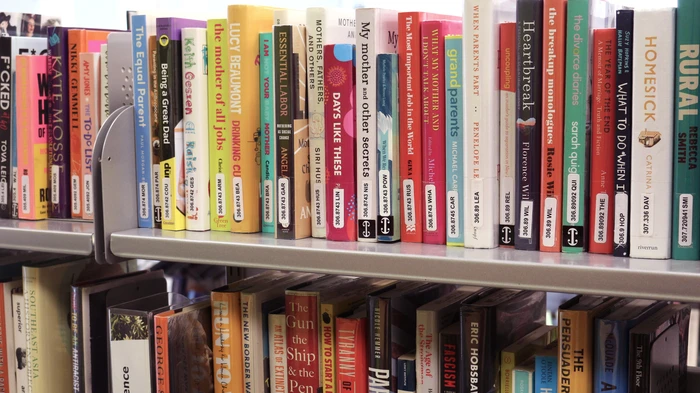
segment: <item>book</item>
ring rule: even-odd
[[[232,192],[231,149],[231,139],[229,119],[229,87],[228,82],[229,62],[227,38],[228,25],[226,19],[212,19],[207,21],[207,44],[210,61],[208,61],[208,101],[209,143],[210,205],[211,231],[231,232]]]
[[[614,244],[613,255],[625,257],[629,255],[629,216],[630,212],[629,197],[631,177],[632,111],[631,99],[633,91],[632,78],[633,43],[634,37],[633,32],[634,10],[620,10],[616,12],[617,39],[616,46],[617,50],[616,85],[616,113],[615,174],[614,231],[613,240]]]
[[[556,344],[558,331],[556,327],[548,326],[541,326],[521,338],[501,351],[500,368],[500,393],[512,392],[514,385],[513,371],[516,366],[526,361],[536,354],[540,350]],[[555,381],[557,376],[554,376]]]
[[[446,244],[446,210],[445,206],[446,196],[445,176],[446,172],[445,121],[445,98],[443,94],[445,87],[445,76],[444,71],[445,57],[444,36],[453,35],[461,33],[461,23],[454,21],[424,21],[421,26],[422,60],[421,68],[423,77],[422,86],[424,92],[423,101],[423,113],[422,136],[423,160],[422,164],[423,178],[422,188],[425,212],[423,230],[423,242],[429,244]]]
[[[617,298],[580,295],[568,301],[559,307],[558,321],[559,337],[559,356],[558,379],[559,389],[587,393],[593,393],[593,382],[594,320],[599,316],[605,315],[612,310],[618,302]]]
[[[377,99],[377,54],[384,53],[397,53],[398,11],[374,8],[361,8],[356,10],[356,29],[355,33],[356,45],[356,58],[358,63],[356,69],[356,152],[357,206],[358,242],[377,242],[378,193],[376,144],[377,140],[377,121],[376,117]]]
[[[377,238],[378,242],[392,242],[400,240],[400,200],[399,193],[400,189],[399,168],[399,119],[398,104],[399,100],[398,83],[398,55],[393,53],[387,54],[379,53],[377,57],[377,122],[377,166],[378,196]]]
[[[27,321],[24,292],[22,288],[18,288],[12,292],[13,322],[13,331],[14,347],[11,352],[14,352],[15,360],[13,367],[16,391],[19,392],[29,392],[27,373]]]
[[[692,153],[692,146],[697,146],[699,119],[696,87],[687,82],[698,77],[698,68],[691,67],[698,58],[698,54],[693,51],[700,47],[700,26],[695,23],[696,16],[700,15],[700,6],[691,1],[680,1],[677,9],[676,32],[676,41],[675,118],[673,181],[673,217],[672,258],[679,260],[700,260],[700,215],[694,214],[698,209],[697,200],[700,196],[700,183],[696,182],[697,174],[697,156]]]
[[[541,157],[541,185],[540,194],[541,198],[540,209],[541,213],[540,222],[540,251],[561,252],[561,224],[563,165],[564,111],[561,104],[564,100],[566,27],[566,12],[567,0],[545,0],[543,6],[546,18],[543,22],[543,81],[542,94],[543,122]]]
[[[662,308],[668,303],[639,299],[630,302],[607,315],[596,319],[594,337],[595,342],[593,364],[595,368],[593,385],[595,393],[611,392],[627,392],[628,369],[630,348],[629,343],[629,331],[642,321]]]
[[[534,361],[531,357],[531,359],[523,364],[517,366],[513,371],[513,393],[532,393],[534,389],[534,376],[535,368]]]
[[[275,233],[276,201],[276,170],[275,166],[276,160],[276,150],[274,81],[275,77],[273,59],[274,51],[272,32],[260,33],[259,43],[260,69],[260,88],[261,94],[260,103],[261,125],[260,123],[261,137],[261,197],[262,233]]]
[[[269,384],[271,393],[285,393],[287,390],[287,359],[286,350],[287,346],[286,341],[286,316],[283,311],[280,313],[273,313],[268,316],[269,330],[268,328],[270,350],[269,367],[270,373]]]
[[[327,159],[326,154],[325,127],[327,122],[325,98],[326,81],[326,46],[336,44],[348,44],[353,45],[355,41],[355,10],[325,7],[314,7],[306,9],[306,26],[312,26],[307,31],[308,35],[307,56],[307,93],[308,105],[310,161],[312,196],[311,211],[312,217],[312,236],[318,238],[326,238],[327,228],[326,172],[326,164]],[[354,158],[351,167],[354,172]],[[355,88],[354,84],[350,87]]]
[[[534,390],[535,393],[551,393],[557,391],[557,348],[555,347],[537,353],[535,356],[535,367]]]
[[[161,179],[160,186],[162,202],[162,229],[167,230],[186,230],[185,163],[184,143],[183,104],[181,98],[183,93],[182,44],[182,29],[189,27],[206,27],[206,22],[196,20],[175,18],[156,18],[156,32],[158,36],[157,59],[157,69],[160,70],[158,87],[160,123],[158,128],[160,149],[160,163]]]
[[[182,69],[183,101],[184,109],[183,120],[184,126],[185,196],[186,230],[205,231],[210,229],[209,182],[209,146],[208,103],[208,61],[207,28],[182,28]]]
[[[48,56],[47,76],[51,90],[49,104],[51,113],[48,137],[48,150],[50,181],[50,189],[49,218],[70,218],[70,194],[69,109],[68,100],[64,99],[68,91],[68,62],[67,29],[60,26],[51,26],[47,28]],[[3,206],[0,202],[0,211]],[[0,179],[2,174],[0,169]]]
[[[397,392],[401,393],[416,392],[416,364],[415,351],[411,351],[399,357],[397,363],[398,370],[397,383]]]
[[[100,53],[83,52],[79,54],[80,73],[79,77],[80,99],[79,109],[80,113],[81,146],[82,158],[80,176],[82,180],[81,189],[82,219],[94,220],[94,210],[93,197],[94,187],[92,179],[93,157],[93,148],[100,122],[99,95],[100,97],[99,81]]]
[[[367,353],[368,349],[367,342],[367,308],[361,307],[357,312],[346,317],[337,317],[335,326],[336,330],[336,354],[337,376],[336,391],[346,393],[368,393],[368,388]]]
[[[538,250],[540,241],[540,207],[542,116],[542,82],[543,22],[543,0],[517,0],[517,43],[516,58],[518,74],[516,81],[517,94],[516,109],[517,114],[515,152],[517,158],[515,183],[516,193],[515,206],[516,218],[515,223],[516,227],[515,248],[525,250]]]
[[[447,216],[446,227],[446,241],[448,246],[464,246],[466,212],[465,207],[464,181],[463,177],[465,170],[465,148],[467,144],[464,120],[463,75],[462,64],[463,60],[462,41],[462,35],[445,36],[445,67],[446,125],[446,212]]]
[[[316,211],[323,210],[327,216],[321,221],[325,230],[324,238],[336,241],[355,241],[357,237],[357,226],[355,170],[355,140],[356,136],[355,111],[355,47],[351,44],[332,44],[324,46],[324,61],[322,67],[324,71],[323,94],[327,96],[322,116],[325,122],[323,129],[328,134],[323,136],[326,163],[322,166],[325,170],[323,183],[327,187],[322,191],[325,195],[322,200],[324,205],[315,207]],[[312,233],[318,233],[319,221],[313,211]],[[317,193],[318,179],[312,179],[314,189],[312,194]],[[314,204],[322,203],[321,198],[314,196]],[[314,158],[319,155],[314,151]]]
[[[48,102],[47,59],[46,55],[33,56],[29,55],[18,55],[16,59],[17,65],[16,77],[18,86],[25,87],[17,90],[16,99],[17,129],[24,131],[17,134],[18,164],[18,180],[20,201],[19,206],[19,218],[35,220],[48,218],[48,172],[47,138],[49,118]]]
[[[158,89],[160,78],[160,74],[157,69],[158,65],[158,50],[159,44],[157,35],[153,34],[148,36],[149,67],[150,89],[149,93],[150,97],[151,123],[151,166],[151,188],[152,196],[154,228],[162,228],[163,211],[162,190],[162,175],[160,162],[161,160],[160,127],[161,122],[160,105],[160,101],[158,95]]]
[[[667,219],[672,216],[673,146],[673,115],[674,89],[670,79],[665,77],[674,73],[673,61],[675,52],[673,43],[675,35],[675,9],[668,8],[650,11],[636,10],[634,28],[634,49],[636,56],[633,61],[633,90],[638,91],[649,91],[644,100],[633,100],[632,127],[636,134],[637,142],[632,144],[631,164],[633,168],[644,168],[644,171],[632,171],[631,178],[630,229],[630,257],[666,259],[671,257],[671,220]]]
[[[515,154],[516,96],[516,84],[517,70],[515,66],[516,40],[516,23],[502,23],[499,28],[499,51],[501,55],[499,61],[500,77],[499,81],[500,87],[500,125],[499,130],[500,142],[499,208],[500,212],[499,223],[499,245],[505,247],[513,247],[515,240],[515,209],[514,205],[515,197],[516,158]]]
[[[14,315],[12,294],[13,292],[22,290],[22,280],[4,279],[0,284],[0,377],[3,382],[3,388],[4,392],[17,392],[17,382],[15,376],[16,358],[14,332]]]
[[[460,348],[460,338],[461,330],[460,323],[456,322],[439,332],[439,363],[438,367],[439,373],[439,393],[456,393],[460,392],[461,386],[461,378],[462,370]]]
[[[311,236],[310,191],[308,128],[306,89],[302,88],[306,83],[306,75],[303,71],[306,64],[305,48],[306,44],[305,26],[279,25],[273,27],[275,50],[275,61],[278,66],[275,83],[277,106],[276,119],[277,147],[277,170],[278,210],[276,238],[285,239],[298,239]]]
[[[260,113],[260,83],[257,57],[259,33],[268,31],[273,22],[273,9],[260,6],[232,5],[228,7],[229,45],[229,87],[230,91],[229,116],[231,137],[233,173],[232,183],[233,191],[232,220],[231,227],[232,232],[246,233],[259,232],[261,228],[260,211],[260,148],[258,142],[260,135],[259,123]],[[305,50],[301,49],[296,52],[301,54],[299,61],[305,64]],[[306,42],[305,31],[300,30],[304,48]],[[305,102],[306,94],[302,94]]]

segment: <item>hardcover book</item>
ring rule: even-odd
[[[516,224],[515,249],[538,250],[540,242],[541,162],[542,116],[542,87],[543,0],[517,0],[517,46],[516,54],[517,62],[516,141],[516,171],[517,175],[515,179],[516,197],[515,202]]]
[[[328,85],[325,81],[326,46],[336,44],[355,44],[355,9],[348,9],[316,7],[306,9],[306,25],[314,27],[307,30],[309,44],[307,48],[307,90],[308,104],[310,161],[312,196],[311,210],[312,216],[312,237],[325,238],[328,230],[326,217],[328,208],[326,197],[327,181],[326,176],[327,170],[326,143],[325,138],[327,121],[326,110],[325,90]],[[354,159],[350,169],[354,171],[355,166]],[[354,82],[351,87],[355,89]],[[355,72],[353,68],[353,77]]]
[[[556,344],[558,331],[556,327],[548,326],[541,326],[502,350],[501,354],[500,373],[500,393],[512,392],[514,385],[513,371],[516,366],[526,361],[535,355],[538,351]],[[551,377],[556,381],[556,375]]]
[[[462,35],[445,36],[445,87],[446,103],[445,107],[446,117],[446,205],[447,213],[446,230],[446,241],[448,246],[465,246],[465,221],[468,215],[465,209],[465,189],[464,181],[465,167],[465,147],[468,143],[464,120],[463,75],[462,61],[463,63]]]
[[[273,38],[272,32],[260,33],[259,40],[260,46],[259,50],[260,62],[260,106],[261,122],[260,126],[261,134],[261,195],[262,233],[275,233],[276,201],[276,144],[274,80],[275,80],[273,60],[274,55]]]
[[[550,393],[558,391],[557,376],[557,348],[555,347],[536,354],[535,359],[535,368],[534,391],[536,393]]]
[[[500,143],[499,208],[500,213],[499,222],[499,245],[503,247],[513,247],[515,240],[515,188],[516,166],[515,157],[516,95],[516,80],[517,74],[515,65],[516,41],[516,23],[502,23],[499,29],[500,51],[501,55],[499,60],[500,78],[500,125],[499,129]]]
[[[439,349],[439,363],[438,367],[439,373],[439,389],[435,392],[444,393],[456,393],[460,392],[461,386],[461,381],[462,367],[460,349],[460,340],[461,330],[460,323],[456,322],[439,332],[439,341],[438,345]]]
[[[316,207],[325,211],[326,216],[323,221],[326,232],[324,235],[327,239],[337,241],[357,241],[357,228],[355,162],[355,139],[356,135],[355,112],[355,47],[351,44],[331,44],[324,47],[324,77],[323,90],[326,97],[323,117],[326,124],[322,128],[329,133],[323,139],[325,143],[324,149],[326,162],[323,166],[326,172],[323,177],[325,186],[323,201],[327,201],[328,205],[322,208]],[[318,220],[312,211],[312,233],[316,231]],[[319,183],[312,179],[313,189],[311,194],[315,194]],[[319,203],[320,197],[313,196],[314,203]]]
[[[399,357],[397,363],[398,370],[397,383],[397,393],[405,393],[416,392],[416,364],[415,351],[411,351]]]
[[[378,193],[377,168],[377,120],[376,116],[377,100],[377,55],[381,53],[397,53],[398,11],[374,8],[362,8],[356,10],[356,30],[355,35],[357,50],[356,58],[360,61],[356,68],[356,123],[357,127],[356,138],[357,215],[358,231],[358,241],[365,242],[377,242]]]
[[[636,142],[632,144],[632,168],[644,168],[644,170],[634,170],[631,174],[630,234],[630,256],[640,258],[666,259],[671,257],[671,227],[672,203],[673,131],[674,85],[669,76],[674,74],[674,65],[675,9],[669,8],[650,11],[635,10],[634,34],[633,87],[635,91],[649,91],[644,100],[632,100],[633,110],[632,126]]]
[[[400,206],[399,164],[399,119],[398,104],[399,100],[398,83],[398,54],[377,54],[377,113],[377,151],[378,161],[377,165],[378,195],[377,240],[381,242],[392,242],[400,240]]]
[[[202,21],[174,18],[156,18],[156,30],[158,38],[157,57],[157,69],[160,70],[158,88],[160,121],[158,130],[159,134],[161,179],[160,186],[162,202],[162,229],[167,230],[182,230],[186,229],[185,157],[183,113],[183,102],[181,98],[183,93],[182,44],[182,29],[189,27],[206,27],[206,23]]]
[[[367,353],[368,349],[367,340],[367,308],[361,307],[355,314],[344,317],[336,317],[336,371],[337,376],[336,391],[346,393],[368,393]]]
[[[88,220],[94,219],[93,188],[92,174],[93,162],[93,148],[100,122],[99,98],[100,94],[99,80],[100,62],[100,53],[84,52],[79,54],[80,74],[79,78],[80,98],[79,111],[81,138],[80,149],[82,153],[81,171],[80,176],[82,180],[81,188],[82,218]]]
[[[283,311],[280,313],[274,313],[269,315],[268,319],[269,327],[268,332],[269,336],[268,343],[270,347],[269,370],[270,370],[269,387],[270,393],[283,393],[287,392],[287,355],[286,350],[287,346],[286,337],[286,316]]]

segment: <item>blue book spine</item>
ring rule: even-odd
[[[403,358],[398,358],[398,367],[397,390],[403,392],[416,392],[416,372],[415,357],[409,359]]]
[[[631,326],[629,321],[623,320],[612,321],[601,319],[597,319],[595,323],[594,376],[594,392],[598,393],[607,392],[616,392],[627,393],[628,389],[628,337]]]
[[[529,393],[533,392],[533,384],[532,377],[533,372],[526,370],[516,369],[513,373],[514,393]]]
[[[398,58],[396,54],[378,54],[377,59],[377,127],[378,170],[377,175],[379,184],[378,191],[379,206],[377,239],[381,242],[392,242],[400,240],[400,218],[399,151],[398,85]]]
[[[464,221],[462,215],[464,211],[464,149],[466,133],[464,127],[463,105],[464,101],[463,95],[462,52],[462,36],[446,36],[445,41],[445,58],[446,116],[447,121],[446,144],[447,151],[445,155],[447,172],[446,184],[447,208],[447,245],[464,247]]]
[[[151,175],[152,166],[150,100],[150,93],[148,47],[147,16],[143,15],[134,15],[131,22],[132,26],[132,43],[134,107],[134,117],[136,161],[138,224],[142,228],[153,228],[153,211]]]
[[[557,393],[557,379],[558,375],[557,364],[557,356],[535,356],[535,363],[534,393]]]
[[[260,65],[260,98],[261,130],[262,134],[260,139],[261,147],[261,169],[262,233],[275,233],[275,209],[276,203],[275,178],[275,154],[276,150],[275,143],[276,138],[275,131],[275,116],[274,77],[273,59],[274,53],[272,45],[272,33],[260,33],[259,45]]]

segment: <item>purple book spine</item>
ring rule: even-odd
[[[68,71],[66,67],[67,41],[67,27],[55,26],[57,27],[49,27],[47,34],[48,46],[48,74],[50,89],[49,109],[51,114],[50,119],[50,131],[48,135],[49,176],[49,217],[54,218],[70,218],[71,214],[69,206],[70,196],[69,139],[68,119],[69,114],[68,101]]]

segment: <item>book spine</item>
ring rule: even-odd
[[[671,257],[671,219],[672,210],[673,110],[673,85],[668,77],[674,74],[673,60],[675,55],[674,45],[675,35],[675,9],[664,9],[651,12],[635,11],[634,37],[634,50],[637,55],[634,59],[633,85],[635,91],[646,91],[645,100],[633,100],[633,130],[639,130],[638,143],[632,144],[632,167],[646,169],[632,172],[631,187],[630,239],[631,257],[666,259]]]
[[[440,353],[439,360],[440,364],[439,368],[440,372],[440,393],[459,393],[461,388],[460,381],[461,376],[460,353],[460,334],[440,333]]]
[[[595,324],[595,334],[594,357],[593,364],[595,368],[594,373],[594,393],[600,393],[611,391],[628,392],[627,383],[628,344],[627,339],[628,335],[627,321],[614,321],[602,319],[596,319]]]
[[[676,57],[675,131],[673,179],[674,195],[672,254],[673,259],[682,260],[700,260],[700,216],[697,203],[700,196],[700,182],[696,181],[698,177],[698,159],[694,147],[698,145],[698,128],[700,124],[697,87],[687,81],[698,79],[698,67],[694,66],[698,60],[700,48],[700,25],[694,22],[700,15],[700,5],[690,1],[680,1],[677,12]]]
[[[589,111],[589,96],[590,38],[588,33],[590,29],[589,10],[589,0],[569,0],[567,7],[566,81],[566,91],[564,151],[564,191],[562,235],[562,251],[573,253],[582,252],[586,249],[587,234],[585,229],[586,223],[587,169],[587,122]]]
[[[556,356],[536,356],[535,365],[534,393],[550,393],[557,392],[557,360]]]
[[[150,98],[150,116],[151,122],[150,127],[151,161],[151,168],[150,172],[151,180],[151,188],[153,211],[153,228],[162,228],[163,211],[162,194],[162,175],[160,166],[161,156],[161,146],[159,137],[161,120],[159,92],[159,87],[160,74],[158,70],[158,39],[154,34],[148,37],[148,50],[149,72],[150,88],[148,93]]]
[[[23,367],[19,367],[19,363],[13,365],[13,369],[16,380],[16,392],[29,392],[27,373],[28,358],[26,358],[27,352],[27,323],[25,299],[23,291],[21,290],[12,293],[13,321],[13,330],[15,346],[12,350],[16,352],[19,362],[24,354],[24,360]]]
[[[513,247],[515,239],[515,210],[514,205],[515,195],[515,160],[516,90],[517,69],[515,65],[516,41],[516,23],[502,23],[499,30],[500,54],[499,66],[500,72],[500,150],[499,207],[500,212],[499,225],[499,245],[503,247]]]
[[[650,338],[648,334],[637,334],[631,333],[629,336],[629,366],[628,381],[629,393],[643,393],[651,391],[650,381],[651,377],[651,357],[652,347],[650,342]]]
[[[258,384],[260,379],[255,377],[260,374],[260,370],[255,370],[256,366],[251,360],[251,353],[256,353],[254,346],[255,337],[254,335],[259,332],[254,332],[253,320],[255,311],[251,309],[254,305],[252,296],[248,294],[243,294],[240,296],[241,318],[242,348],[243,352],[243,371],[244,393],[260,392],[265,390]]]
[[[309,124],[307,112],[306,81],[306,58],[305,54],[306,42],[306,33],[304,25],[297,25],[292,28],[293,37],[292,44],[294,64],[293,65],[293,90],[296,100],[293,107],[295,114],[293,123],[294,147],[294,174],[293,193],[298,196],[294,201],[293,211],[294,223],[294,237],[297,239],[311,237],[312,221],[310,207],[311,198],[309,194],[310,190],[310,179],[309,166],[310,162],[309,147]]]
[[[13,384],[11,384],[9,380],[11,376],[9,360],[8,344],[10,341],[7,335],[11,335],[10,326],[7,325],[7,322],[12,322],[5,319],[6,315],[5,305],[6,301],[5,296],[7,295],[4,286],[9,284],[0,284],[0,380],[2,383],[0,386],[0,393],[7,393]]]
[[[516,52],[518,69],[516,116],[516,157],[521,158],[516,161],[516,197],[515,204],[517,233],[515,239],[515,248],[525,250],[537,250],[539,246],[540,192],[542,113],[542,90],[538,88],[542,83],[542,58],[543,4],[542,0],[517,0],[518,48]]]
[[[336,388],[338,392],[347,393],[367,393],[368,389],[367,356],[367,318],[356,319],[336,318],[336,349],[337,381]]]
[[[321,304],[321,314],[324,318],[321,318],[321,334],[320,347],[321,359],[319,372],[321,388],[323,393],[337,393],[337,377],[338,369],[336,353],[337,332],[335,328],[337,315],[332,304]]]
[[[70,124],[69,140],[70,162],[71,196],[71,218],[82,218],[83,213],[82,198],[82,180],[81,178],[83,157],[81,143],[81,138],[82,134],[81,130],[80,107],[80,66],[79,55],[81,51],[85,51],[87,46],[86,31],[79,29],[75,29],[68,32],[68,74],[70,79],[69,86]]]
[[[111,391],[118,392],[136,386],[141,386],[156,392],[156,382],[152,374],[153,365],[151,361],[154,354],[151,347],[153,337],[149,337],[147,328],[148,324],[147,317],[143,315],[128,315],[110,311],[109,315],[110,321],[110,348],[109,353],[110,359]],[[132,329],[136,334],[129,334]]]
[[[440,388],[440,382],[439,373],[441,369],[439,361],[434,361],[439,358],[439,333],[441,320],[436,311],[422,310],[416,311],[416,340],[417,382],[417,391],[425,393],[438,393]]]
[[[293,208],[296,196],[293,191],[294,177],[294,148],[293,127],[294,111],[290,110],[295,100],[293,96],[293,57],[290,46],[291,26],[273,26],[273,36],[275,63],[275,96],[276,106],[275,123],[277,158],[277,214],[276,238],[293,238]]]
[[[10,93],[0,95],[0,218],[11,219],[12,205],[12,200],[11,196],[12,190],[11,145],[12,120],[13,114],[12,108],[14,99],[13,95],[14,89],[12,89],[14,75],[11,68],[12,60],[12,37],[0,37],[0,87],[1,91]]]
[[[543,178],[541,184],[540,251],[561,252],[561,225],[563,161],[564,115],[563,109],[565,78],[566,12],[567,0],[545,0],[544,5],[546,20],[544,24],[543,43],[543,99],[542,104],[543,112],[543,129],[541,162],[542,166],[541,173]]]
[[[154,315],[155,341],[155,366],[156,388],[157,392],[162,393],[170,393],[170,366],[169,343],[168,325],[169,317],[162,315]],[[167,316],[170,312],[163,313]]]
[[[594,326],[592,326],[592,320],[585,311],[577,311],[559,310],[559,368],[558,373],[560,391],[567,391],[581,393],[593,393],[593,354],[593,338]]]
[[[397,364],[398,371],[397,380],[397,393],[410,392],[416,392],[416,362],[415,358],[407,358],[399,357]]]
[[[462,36],[445,36],[445,57],[446,131],[446,201],[447,205],[446,238],[447,246],[465,246],[465,221],[467,214],[465,208],[465,186],[463,176],[465,172],[465,148],[467,144],[464,120],[463,75],[462,65],[463,61]]]
[[[132,30],[132,59],[134,99],[134,122],[135,132],[137,192],[138,208],[138,226],[144,228],[153,228],[153,220],[152,181],[151,177],[152,167],[151,161],[152,159],[150,93],[151,88],[149,72],[149,60],[148,35],[145,15],[135,15],[131,18]]]
[[[465,10],[465,21],[463,26],[464,46],[465,82],[470,88],[466,89],[466,115],[465,137],[466,164],[463,172],[465,177],[464,242],[467,248],[495,248],[498,244],[498,227],[499,205],[491,202],[497,200],[499,189],[498,183],[499,165],[499,133],[489,131],[499,128],[498,100],[499,94],[498,73],[498,52],[499,48],[498,35],[498,7],[489,0],[469,0],[464,2]]]
[[[269,327],[269,343],[271,350],[271,354],[269,359],[270,365],[270,389],[271,393],[287,393],[287,356],[286,333],[286,323],[284,314],[270,314],[268,319]]]
[[[74,393],[80,393],[85,392],[85,371],[84,360],[85,362],[83,343],[82,310],[82,292],[80,288],[73,286],[71,293],[71,333],[72,365],[72,389]]]
[[[633,34],[634,10],[619,10],[616,17],[617,35],[616,112],[615,174],[614,229],[613,241],[615,245],[612,253],[616,256],[625,257],[629,255],[629,217],[630,211],[629,198],[631,175],[632,111],[631,100],[633,92],[632,88]]]
[[[99,128],[99,65],[100,57],[99,53],[84,52],[79,54],[80,74],[79,82],[80,94],[80,102],[79,109],[80,113],[81,147],[82,152],[81,173],[82,184],[81,185],[82,195],[81,195],[83,210],[82,218],[90,220],[94,218],[93,193],[92,171],[94,139]]]
[[[491,366],[487,364],[487,329],[485,317],[483,310],[473,309],[461,309],[461,343],[462,353],[461,364],[469,364],[469,373],[462,373],[460,385],[466,387],[468,386],[471,392],[485,393],[489,391],[488,387],[494,379],[489,377],[489,375],[495,375],[495,370],[491,370]]]
[[[324,220],[326,232],[324,236],[330,240],[341,241],[355,241],[357,237],[356,202],[356,187],[354,174],[355,166],[355,118],[354,105],[355,88],[354,45],[348,44],[325,45],[324,64],[325,74],[324,91],[329,96],[324,110],[325,128],[329,133],[325,138],[326,162],[324,166],[327,180],[324,200],[331,204],[325,207],[326,216]]]
[[[592,135],[591,139],[590,180],[591,194],[589,214],[590,230],[589,236],[590,242],[589,251],[593,253],[612,254],[613,248],[613,232],[611,204],[614,190],[614,181],[611,176],[615,168],[615,163],[610,157],[614,157],[615,141],[614,127],[615,99],[615,73],[616,29],[595,29],[593,35],[593,57],[592,71],[593,77],[592,100]]]
[[[100,110],[99,115],[100,122],[98,122],[100,129],[110,115],[109,104],[109,95],[108,72],[108,55],[107,44],[100,44],[100,63],[99,67],[100,83],[99,92],[100,90],[99,99],[99,106]]]
[[[392,242],[400,240],[399,177],[399,167],[398,162],[399,156],[398,67],[398,54],[378,54],[377,63],[377,145],[378,162],[377,167],[378,190],[379,196],[378,200],[377,237],[378,242]]]
[[[262,218],[262,233],[275,233],[275,206],[276,202],[275,193],[275,135],[275,102],[274,93],[273,44],[272,33],[260,33],[260,80],[261,102],[261,156]]]
[[[41,316],[37,311],[38,304],[41,299],[41,288],[38,282],[38,268],[23,267],[23,292],[25,316],[24,320],[25,334],[24,333],[25,341],[24,345],[26,356],[25,372],[23,376],[18,374],[18,381],[22,378],[28,393],[32,393],[34,375],[40,373],[40,358],[42,346],[41,344],[42,338],[39,334],[39,321]]]
[[[307,65],[307,88],[310,136],[309,141],[311,155],[310,164],[312,184],[311,188],[312,201],[311,205],[312,221],[312,236],[316,238],[325,238],[327,233],[326,178],[326,154],[325,125],[327,121],[325,114],[325,65],[326,61],[325,54],[326,35],[329,21],[324,8],[311,8],[306,10],[306,24],[308,28]]]
[[[319,298],[317,293],[290,292],[286,293],[286,302],[287,318],[286,325],[288,385],[289,393],[302,392],[315,392],[320,390],[320,381],[322,377],[319,373],[320,362],[319,343],[320,339],[319,320]]]
[[[527,370],[514,370],[514,384],[513,393],[532,393],[532,372]]]
[[[18,163],[17,155],[18,151],[17,144],[17,100],[17,83],[16,72],[13,71],[11,87],[11,111],[12,115],[11,122],[10,151],[10,162],[12,170],[11,173],[12,180],[11,187],[11,219],[18,219],[19,205]],[[16,62],[16,58],[12,58],[13,64]]]
[[[229,100],[228,87],[228,67],[227,21],[223,19],[212,19],[207,22],[207,43],[209,56],[208,67],[208,113],[209,135],[209,164],[210,186],[211,230],[216,231],[231,232],[231,221],[229,217],[232,208],[231,179],[231,154],[231,144],[228,117]]]
[[[243,360],[241,323],[242,317],[241,313],[240,292],[212,292],[211,297],[213,341],[213,364],[214,386],[215,392],[242,392],[244,387],[243,372]]]
[[[186,213],[186,230],[205,231],[210,229],[209,180],[209,146],[207,102],[208,97],[207,82],[208,75],[207,64],[208,59],[207,32],[206,28],[183,28],[182,35],[183,106],[185,177]]]
[[[35,56],[25,56],[19,55],[17,59],[17,85],[25,87],[17,90],[17,126],[19,130],[31,130],[27,132],[18,132],[18,151],[23,152],[18,159],[18,177],[21,200],[19,212],[19,218],[32,220],[48,218],[48,176],[47,135],[49,118],[48,103],[47,59],[45,55]]]
[[[421,14],[416,12],[399,13],[399,60],[402,64],[399,68],[399,82],[400,96],[404,98],[400,100],[400,156],[401,166],[400,170],[401,192],[401,240],[406,242],[422,243],[422,228],[423,206],[422,195],[420,191],[422,183],[422,121],[421,50]]]
[[[500,393],[511,393],[513,388],[513,372],[516,365],[515,362],[515,352],[503,351],[501,353],[500,378]]]
[[[389,300],[380,298],[376,296],[370,296],[368,300],[368,321],[372,322],[368,329],[368,344],[372,350],[368,349],[369,354],[367,367],[369,380],[368,389],[369,392],[381,390],[395,392],[395,389],[391,389],[392,381],[392,372],[391,305]]]

